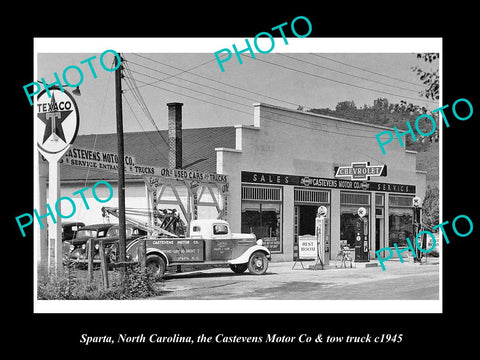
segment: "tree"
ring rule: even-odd
[[[439,100],[439,69],[429,72],[422,70],[420,67],[416,66],[411,69],[418,74],[417,75],[426,87],[425,89],[420,92],[420,95],[433,100]],[[426,62],[431,63],[435,60],[439,58],[439,53],[419,53],[416,58],[422,58]]]
[[[428,185],[422,207],[423,209],[422,220],[422,224],[425,230],[432,231],[433,226],[439,225],[439,190],[437,186],[433,185]]]

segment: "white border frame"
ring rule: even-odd
[[[441,313],[443,306],[443,252],[440,246],[439,285],[439,300],[274,300],[270,300],[266,308],[264,300],[136,300],[99,300],[78,301],[74,300],[37,300],[37,272],[36,259],[38,258],[37,241],[39,237],[39,228],[34,229],[34,313],[231,313],[231,309],[235,309],[235,313]],[[245,38],[34,38],[34,79],[37,79],[37,53],[101,53],[108,49],[114,49],[118,52],[168,53],[213,53],[234,44],[244,43]],[[288,38],[288,46],[279,37],[273,52],[294,53],[308,52],[329,53],[417,53],[433,52],[440,53],[439,67],[440,71],[440,95],[439,104],[442,104],[442,83],[443,55],[442,38]],[[440,223],[443,222],[443,188],[442,184],[443,164],[442,150],[443,146],[442,126],[440,128],[440,153],[439,176],[440,206]],[[38,152],[36,146],[36,127],[34,127],[34,205],[37,209],[39,189],[38,182],[35,178],[38,173]]]

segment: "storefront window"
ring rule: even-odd
[[[360,193],[340,192],[340,240],[346,243],[349,247],[354,247],[356,239],[356,224],[359,218],[358,211],[360,207],[365,208],[366,212],[364,216],[367,222],[367,227],[368,225],[371,211],[370,204],[370,194],[364,193]],[[369,226],[367,228],[367,235],[369,232]]]
[[[354,247],[356,238],[356,223],[360,217],[358,214],[358,206],[349,206],[343,205],[341,207],[340,230],[340,239],[346,242],[349,247]],[[363,217],[369,221],[369,209],[364,206],[367,210],[367,214]]]
[[[264,245],[272,252],[282,252],[281,231],[281,203],[269,202],[259,202],[243,201],[242,206],[241,229],[242,233],[254,233],[258,239],[262,239]]]
[[[408,208],[394,208],[390,207],[389,212],[389,246],[393,248],[395,242],[398,247],[404,247],[408,246],[406,240],[407,236],[410,240],[414,240],[413,231],[413,210]]]

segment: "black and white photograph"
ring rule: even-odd
[[[159,300],[170,302],[169,311],[175,311],[179,300],[192,302],[191,310],[229,312],[231,300],[243,311],[289,311],[311,311],[298,306],[298,301],[318,302],[317,312],[330,312],[344,300],[364,300],[364,308],[393,313],[400,310],[385,300],[423,300],[417,309],[432,312],[440,310],[441,231],[439,225],[439,153],[442,135],[437,127],[440,90],[441,42],[437,39],[413,41],[404,39],[356,39],[372,51],[389,46],[393,52],[349,53],[349,40],[335,42],[336,53],[314,52],[329,45],[315,39],[266,37],[252,41],[235,39],[237,51],[224,48],[215,54],[134,52],[107,49],[99,53],[37,53],[37,67],[42,86],[56,69],[63,69],[61,81],[36,99],[38,159],[38,209],[31,225],[37,232],[37,308],[48,309],[48,300]],[[177,39],[175,46],[185,50],[227,45],[229,40],[196,39],[195,44]],[[294,52],[262,54],[258,51],[282,46]],[[292,300],[289,304],[256,305],[270,300]],[[144,47],[161,45],[162,39],[144,40]],[[74,141],[68,141],[67,128],[78,130]],[[468,114],[468,99],[457,107]],[[62,102],[58,95],[72,92],[71,97]],[[117,302],[108,309],[129,309]],[[152,309],[153,302],[147,301],[141,311]],[[322,305],[322,300],[339,300],[331,305]],[[56,179],[49,173],[57,162]],[[296,53],[295,46],[313,51]],[[23,230],[26,219],[19,219],[19,227]],[[68,124],[77,117],[78,127]],[[51,38],[47,46],[59,46]]]
[[[69,36],[70,32],[29,37],[31,68],[16,81],[16,100],[28,115],[29,127],[22,151],[22,178],[23,202],[12,201],[8,215],[14,241],[29,251],[11,250],[14,257],[22,253],[21,305],[40,342],[85,350],[195,349],[238,346],[247,348],[290,345],[323,351],[351,346],[379,351],[423,345],[427,352],[439,349],[442,335],[463,319],[474,299],[475,238],[479,212],[473,207],[475,153],[473,145],[476,100],[472,89],[456,85],[475,82],[470,52],[461,53],[452,38],[439,31],[417,36],[381,33],[376,36],[337,37],[320,35],[321,20],[309,12],[293,11],[251,23],[232,22],[232,30],[211,34],[180,37],[155,33],[111,36]],[[457,343],[474,335],[463,330],[451,336]]]

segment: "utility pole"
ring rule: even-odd
[[[120,268],[121,283],[124,283],[125,278],[126,244],[125,195],[125,182],[124,159],[124,147],[123,124],[122,99],[122,89],[121,82],[123,66],[121,64],[116,71],[115,69],[115,86],[116,108],[117,141],[118,163],[118,199],[119,221],[119,261],[123,264]],[[115,56],[115,66],[118,66],[118,60]]]

